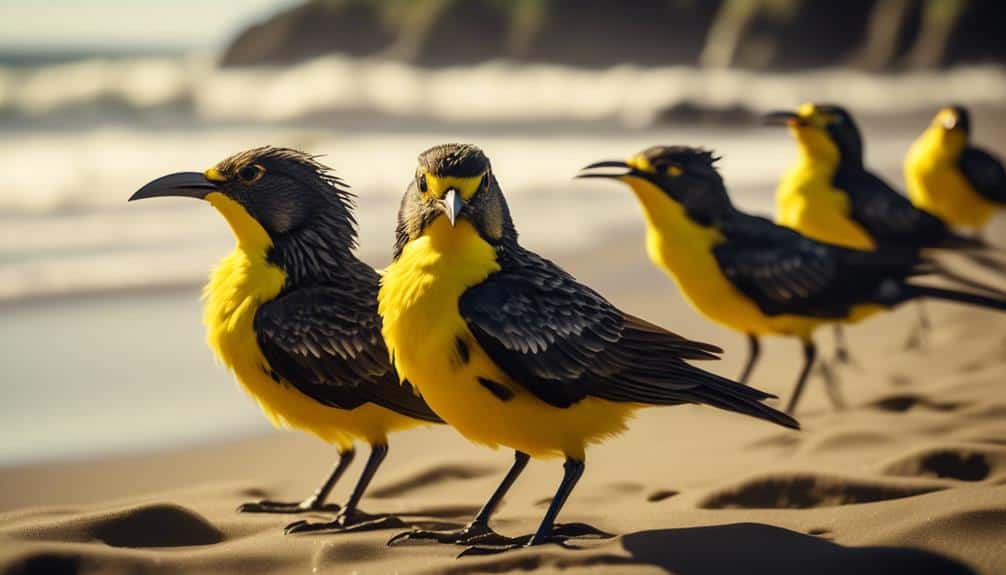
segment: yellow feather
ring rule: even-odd
[[[856,249],[873,250],[876,246],[869,233],[850,217],[851,208],[848,196],[831,185],[839,162],[839,151],[822,129],[812,126],[797,126],[790,128],[798,143],[799,157],[797,164],[784,175],[777,190],[776,222],[818,241],[840,245]]]
[[[219,193],[212,193],[206,198],[228,221],[237,239],[237,246],[214,270],[204,292],[204,321],[207,331],[207,341],[214,353],[235,375],[242,388],[253,397],[273,424],[278,427],[290,427],[311,433],[326,441],[348,448],[356,438],[373,443],[385,442],[388,432],[418,426],[424,423],[372,404],[365,404],[353,410],[343,410],[323,405],[301,393],[286,381],[276,381],[267,373],[272,370],[259,348],[253,326],[254,318],[259,306],[278,296],[286,281],[286,273],[266,260],[271,241],[267,233],[245,210],[240,204]]]
[[[623,180],[631,187],[642,205],[647,224],[646,247],[651,261],[670,275],[686,298],[700,313],[713,321],[744,333],[759,335],[787,335],[809,340],[814,329],[833,320],[785,314],[772,316],[764,314],[753,301],[737,289],[723,274],[713,253],[713,248],[725,240],[717,230],[698,225],[689,218],[681,205],[667,197],[666,193],[642,178],[627,177]],[[840,321],[855,322],[879,310],[880,306],[856,306],[850,316]]]
[[[582,459],[586,446],[623,431],[626,423],[638,405],[587,398],[568,408],[558,408],[541,401],[504,373],[475,341],[458,309],[458,300],[467,288],[478,284],[500,269],[493,249],[464,218],[452,228],[445,217],[439,217],[425,229],[424,235],[408,243],[399,258],[384,271],[379,298],[379,310],[383,320],[383,334],[400,376],[412,383],[435,412],[471,441],[492,447],[503,445],[539,457],[567,456]],[[477,381],[480,377],[494,381],[515,394],[509,400],[501,400]],[[465,364],[458,355],[456,342],[460,338],[469,349],[469,360]]]
[[[967,143],[964,133],[946,130],[939,124],[938,119],[915,141],[907,155],[904,168],[909,197],[916,206],[932,213],[956,227],[983,228],[999,206],[983,198],[970,184],[958,167],[957,162]]]

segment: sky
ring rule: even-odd
[[[298,0],[0,0],[0,47],[20,49],[99,48],[199,48],[216,47],[226,42],[248,24],[261,19],[284,7],[298,3]]]

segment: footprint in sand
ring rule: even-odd
[[[6,535],[20,539],[40,541],[100,542],[112,547],[133,548],[154,548],[210,545],[223,542],[225,537],[222,532],[197,513],[181,506],[166,504],[155,504],[104,513],[71,516],[26,524],[19,529],[9,530]]]
[[[903,413],[916,408],[924,408],[936,411],[947,412],[956,410],[968,406],[966,402],[935,401],[921,395],[909,394],[896,394],[877,400],[867,405],[870,407],[893,413]]]
[[[654,491],[647,496],[646,500],[649,502],[660,502],[679,494],[679,491],[667,489],[663,489]]]
[[[1006,470],[1006,448],[962,446],[931,447],[900,457],[882,466],[880,470],[887,475],[905,477],[934,477],[969,482],[978,482],[983,481]]]
[[[700,500],[698,507],[708,509],[745,508],[749,509],[830,507],[903,498],[945,489],[944,485],[919,482],[915,483],[897,482],[880,479],[856,478],[810,473],[791,473],[765,476],[748,479],[736,485],[714,491]]]

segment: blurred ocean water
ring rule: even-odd
[[[840,70],[787,74],[622,67],[599,71],[495,63],[472,67],[431,70],[391,62],[328,57],[289,68],[218,70],[207,57],[171,56],[0,62],[0,225],[7,236],[0,246],[0,301],[129,287],[188,284],[201,281],[212,262],[226,250],[228,231],[205,206],[176,199],[127,206],[125,199],[147,180],[177,170],[200,170],[241,149],[265,144],[295,146],[320,155],[359,193],[362,253],[378,264],[386,261],[398,198],[413,171],[417,152],[450,139],[477,142],[489,152],[527,239],[544,250],[587,245],[608,228],[629,225],[637,215],[635,206],[604,183],[571,181],[578,168],[594,160],[621,156],[659,142],[709,146],[723,155],[722,169],[738,200],[759,211],[771,208],[769,190],[794,151],[783,131],[751,127],[650,127],[659,110],[675,103],[698,101],[714,106],[739,105],[756,111],[795,105],[807,99],[842,101],[858,112],[873,114],[929,109],[952,99],[979,105],[1006,102],[1006,71],[992,67],[883,76]],[[914,127],[871,142],[870,155],[899,158],[913,135]]]
[[[625,188],[609,182],[572,179],[583,165],[599,160],[620,158],[654,144],[689,144],[711,148],[723,156],[720,167],[735,199],[745,209],[770,213],[775,183],[796,152],[785,130],[745,125],[654,125],[661,109],[684,101],[762,111],[813,99],[839,101],[879,121],[865,122],[869,164],[898,183],[901,158],[935,106],[951,100],[995,108],[1006,101],[1006,71],[998,68],[968,68],[885,77],[841,70],[786,74],[621,67],[598,71],[496,63],[467,68],[432,70],[379,61],[325,58],[288,68],[217,70],[208,58],[186,56],[86,57],[70,54],[59,57],[0,59],[0,326],[0,345],[8,357],[0,387],[0,417],[5,423],[0,465],[176,445],[267,429],[266,422],[204,347],[197,290],[212,266],[234,244],[226,225],[207,204],[181,198],[127,204],[126,199],[146,181],[173,171],[203,170],[231,153],[266,144],[297,147],[319,155],[357,192],[362,256],[378,267],[388,262],[399,198],[414,171],[416,154],[446,140],[477,143],[488,151],[526,245],[547,254],[589,249],[626,230],[641,234],[638,207]]]

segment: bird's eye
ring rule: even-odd
[[[253,183],[259,179],[264,173],[264,168],[256,164],[250,164],[244,166],[238,170],[237,175],[242,182],[248,184]]]
[[[680,166],[675,164],[671,164],[666,168],[666,172],[668,176],[675,177],[680,176],[684,171]]]
[[[425,194],[428,189],[427,179],[425,174],[421,174],[418,178],[418,186],[421,193]]]

